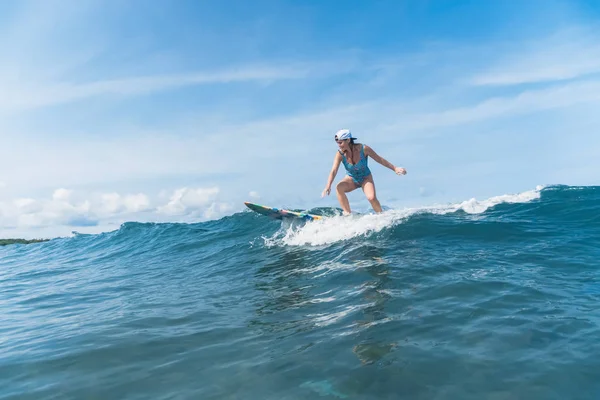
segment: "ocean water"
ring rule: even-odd
[[[331,218],[304,225],[272,220],[247,210],[215,221],[195,224],[125,223],[119,230],[96,235],[78,235],[37,244],[0,247],[0,399],[600,399],[600,187],[549,186],[523,193],[442,206],[388,211],[382,214]]]

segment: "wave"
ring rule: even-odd
[[[539,186],[534,190],[526,191],[521,193],[496,196],[484,200],[470,199],[459,203],[425,206],[409,208],[388,210],[378,214],[355,214],[348,216],[336,216],[301,225],[288,222],[282,223],[282,228],[277,233],[270,237],[264,238],[265,245],[269,247],[278,245],[299,246],[307,245],[314,246],[320,246],[361,237],[365,237],[405,223],[415,216],[427,214],[434,215],[445,215],[461,211],[473,215],[482,214],[494,207],[504,203],[511,204],[532,202],[539,199],[544,186]]]
[[[55,250],[57,241],[65,245],[91,246],[95,249],[116,246],[125,251],[128,247],[155,251],[189,243],[195,246],[223,241],[239,241],[269,248],[285,246],[314,248],[361,239],[376,240],[378,234],[393,232],[403,237],[408,237],[412,234],[433,235],[444,225],[463,224],[467,221],[484,220],[508,221],[523,218],[544,220],[550,218],[599,222],[597,201],[600,197],[600,187],[580,187],[559,185],[540,186],[535,189],[513,194],[506,194],[479,200],[475,198],[455,203],[426,205],[399,209],[390,209],[378,214],[354,214],[343,217],[336,208],[319,208],[318,213],[329,215],[325,219],[308,223],[294,220],[276,221],[246,210],[212,221],[197,223],[173,223],[125,222],[117,230],[95,234],[85,234],[74,232],[71,237],[54,239],[46,243],[34,244]],[[558,227],[564,222],[556,221]],[[437,217],[434,222],[430,219]]]

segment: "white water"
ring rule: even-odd
[[[270,246],[278,245],[299,246],[307,245],[312,246],[319,246],[368,235],[396,225],[403,222],[410,216],[421,213],[429,213],[443,215],[461,210],[470,214],[481,214],[490,208],[502,203],[525,203],[539,198],[543,186],[539,186],[534,190],[526,191],[521,193],[496,196],[480,201],[474,198],[456,204],[436,205],[385,211],[379,214],[371,214],[344,216],[335,216],[297,226],[293,223],[284,222],[280,231],[271,237],[265,239],[265,245]]]

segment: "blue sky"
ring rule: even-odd
[[[320,198],[336,149],[332,134],[345,127],[388,160],[409,170],[402,178],[371,161],[381,203],[396,208],[487,197],[530,190],[544,184],[595,185],[599,182],[600,126],[600,5],[590,1],[403,1],[176,1],[91,1],[71,2],[50,0],[45,2],[7,1],[0,3],[0,170],[0,235],[32,237],[114,229],[123,221],[197,221],[215,218],[243,209],[245,199],[275,206],[302,208],[338,205],[334,196]],[[360,191],[350,194],[351,204],[360,210],[369,208]]]

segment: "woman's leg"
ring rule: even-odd
[[[365,194],[367,199],[370,203],[374,211],[378,213],[382,212],[381,206],[376,196],[376,192],[372,174],[363,180],[362,187],[363,191]]]
[[[348,199],[346,193],[356,190],[357,186],[354,182],[350,176],[345,176],[336,186],[337,198],[344,212],[349,214],[351,211]]]

